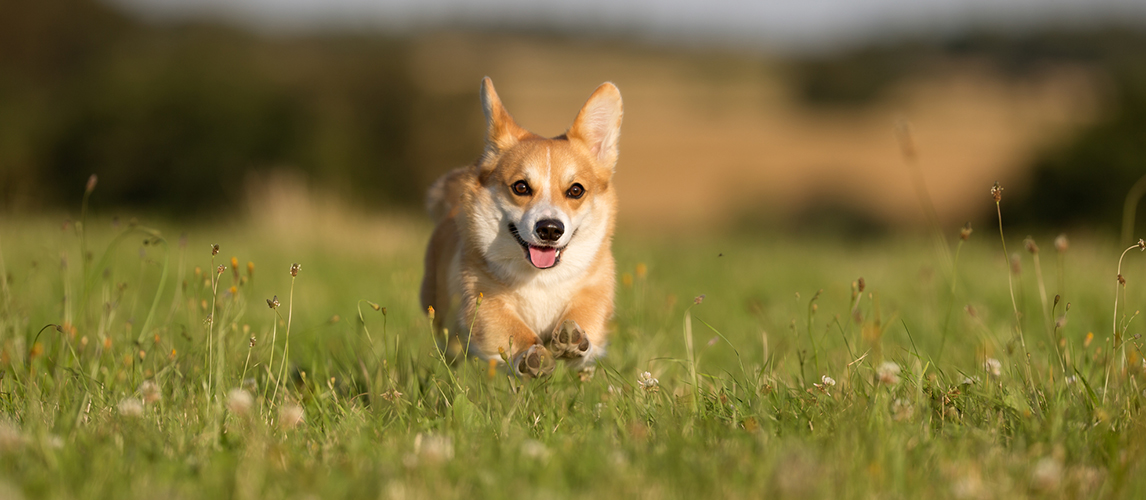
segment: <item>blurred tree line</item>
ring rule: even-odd
[[[165,209],[170,216],[195,215],[240,198],[248,177],[283,168],[301,171],[310,179],[367,204],[398,206],[419,205],[426,187],[443,170],[472,161],[481,149],[482,119],[474,90],[456,94],[429,93],[412,78],[412,41],[380,35],[328,34],[284,37],[262,36],[223,24],[202,21],[159,25],[144,23],[97,0],[0,0],[0,210],[77,203],[88,175],[98,172],[103,203]],[[787,61],[797,95],[809,107],[860,106],[875,102],[895,81],[935,69],[947,58],[970,57],[993,64],[1000,75],[1021,79],[1061,62],[1089,67],[1106,85],[1100,117],[1069,140],[1040,152],[1032,165],[1031,185],[1015,192],[1008,213],[1013,222],[1048,225],[1083,224],[1118,228],[1124,194],[1146,170],[1146,35],[1142,30],[1095,28],[1088,30],[1027,32],[1022,34],[970,33],[952,38],[887,42],[838,53]]]
[[[1146,30],[1129,27],[1109,27],[1077,30],[1049,30],[1008,34],[996,32],[973,32],[943,40],[916,40],[874,45],[839,54],[793,62],[790,68],[798,95],[810,107],[855,107],[873,103],[894,83],[906,77],[935,70],[944,61],[953,58],[970,58],[990,64],[998,75],[1013,79],[1030,78],[1045,70],[1064,63],[1084,67],[1098,76],[1102,101],[1097,119],[1072,137],[1038,152],[1030,168],[1030,184],[1007,191],[1015,196],[1009,199],[1007,214],[1010,223],[1039,227],[1084,226],[1114,233],[1120,228],[1125,197],[1135,182],[1146,174]],[[1137,211],[1138,228],[1146,227],[1146,202]]]
[[[425,95],[410,81],[406,43],[380,36],[330,35],[282,38],[262,37],[216,23],[192,23],[158,26],[142,23],[96,0],[0,1],[0,185],[0,209],[77,203],[88,175],[98,172],[100,196],[106,203],[162,208],[174,216],[197,214],[241,197],[246,177],[279,168],[294,169],[360,201],[383,204],[418,204],[428,183],[446,167],[471,161],[481,149],[481,112],[474,96]],[[448,134],[452,145],[428,148],[418,134]]]

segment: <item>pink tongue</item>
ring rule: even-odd
[[[533,265],[539,268],[545,269],[554,266],[556,262],[557,250],[554,248],[542,248],[530,246],[529,248],[530,260]]]

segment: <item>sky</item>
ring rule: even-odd
[[[291,31],[339,28],[374,29],[403,32],[454,26],[487,28],[552,29],[565,32],[611,35],[621,34],[664,41],[758,45],[782,51],[832,47],[885,36],[943,33],[981,25],[1018,29],[1050,23],[1067,25],[1114,21],[1146,26],[1146,0],[711,0],[702,2],[679,0],[281,0],[109,0],[157,20],[205,15],[221,17],[269,31]]]

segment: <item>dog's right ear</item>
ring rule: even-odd
[[[485,156],[490,157],[495,156],[516,144],[527,132],[519,127],[504,107],[495,90],[492,81],[488,76],[482,79],[480,92],[483,110],[486,119],[487,129],[486,147]]]

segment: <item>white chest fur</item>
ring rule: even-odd
[[[535,279],[524,284],[515,291],[515,301],[518,314],[528,327],[536,333],[543,341],[547,341],[553,330],[566,312],[575,287],[564,285],[557,285],[541,279]]]

